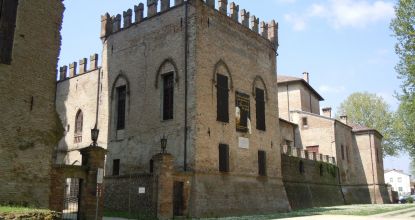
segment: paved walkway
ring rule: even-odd
[[[415,207],[411,208],[395,211],[385,213],[369,216],[361,216],[339,215],[320,215],[303,217],[287,218],[285,219],[294,220],[377,220],[375,219],[384,220],[390,219],[397,220],[404,220],[415,219]],[[104,217],[103,220],[127,220],[129,219],[120,218],[116,218]]]
[[[395,211],[384,213],[370,216],[366,216],[334,215],[321,215],[304,217],[290,218],[288,219],[293,220],[377,220],[375,219],[384,220],[389,219],[398,220],[402,220],[415,219],[415,208],[408,208],[410,209],[406,209]]]

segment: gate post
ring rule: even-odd
[[[103,217],[103,184],[98,184],[97,181],[98,169],[103,169],[105,161],[105,156],[107,152],[104,148],[98,147],[89,146],[89,147],[81,149],[80,152],[82,156],[82,166],[86,166],[88,170],[86,179],[82,182],[79,208],[80,218],[82,220],[92,220],[97,219],[101,220]],[[98,200],[98,206],[96,205]]]
[[[156,191],[153,195],[153,202],[157,215],[158,219],[162,220],[167,219],[173,219],[173,182],[174,157],[170,154],[165,154],[158,154],[153,157],[154,165],[153,188]]]

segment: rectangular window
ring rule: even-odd
[[[307,128],[308,126],[308,121],[307,117],[303,117],[302,120],[302,124],[303,128]]]
[[[392,183],[393,182],[393,178],[390,178],[390,182]]]
[[[257,121],[256,128],[259,130],[265,131],[266,130],[265,113],[265,99],[264,90],[257,88],[256,89],[255,97],[256,101],[256,123]]]
[[[168,120],[173,119],[173,115],[174,95],[174,74],[172,73],[168,73],[163,76],[163,120]]]
[[[318,154],[319,152],[319,146],[318,145],[316,146],[307,146],[306,149],[308,152],[313,153],[314,152]]]
[[[398,182],[401,183],[402,181],[402,177],[398,177]]]
[[[113,176],[118,176],[120,173],[120,159],[117,159],[113,160],[113,173],[112,171]]]
[[[225,144],[220,144],[219,147],[219,171],[222,172],[229,172],[229,146]]]
[[[229,123],[229,92],[228,77],[220,74],[217,74],[217,121],[228,123]]]
[[[116,88],[117,98],[117,130],[121,130],[125,129],[125,119],[126,101],[126,86],[121,86]]]
[[[266,176],[266,152],[264,151],[258,151],[258,174],[261,176]]]
[[[16,21],[17,9],[18,4],[18,0],[0,0],[0,63],[9,64],[11,63],[13,44]]]
[[[401,192],[403,191],[403,187],[398,187],[398,191]]]
[[[240,92],[236,92],[235,102],[236,108],[236,130],[239,132],[249,132],[251,127],[250,120],[250,96],[246,94]]]

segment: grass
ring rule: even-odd
[[[0,213],[19,213],[36,212],[47,212],[50,210],[43,209],[39,209],[27,207],[9,206],[0,206]]]
[[[415,208],[415,205],[411,204],[398,205],[392,204],[394,205],[357,205],[341,206],[329,207],[313,208],[295,211],[287,213],[278,213],[266,215],[245,216],[237,217],[215,218],[204,218],[203,220],[239,220],[265,220],[286,218],[319,215],[343,215],[366,216],[380,214],[388,212],[406,209],[411,208]]]
[[[104,212],[104,216],[107,217],[116,217],[129,219],[142,220],[157,220],[157,218],[153,215],[149,213],[131,213],[120,211],[109,211],[105,210]]]

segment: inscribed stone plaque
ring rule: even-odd
[[[248,138],[240,137],[239,138],[239,148],[248,149],[249,149],[249,140]]]
[[[145,187],[139,187],[138,193],[141,194],[145,194]]]
[[[102,168],[98,168],[97,175],[97,182],[98,184],[102,184],[103,183],[104,169]]]

